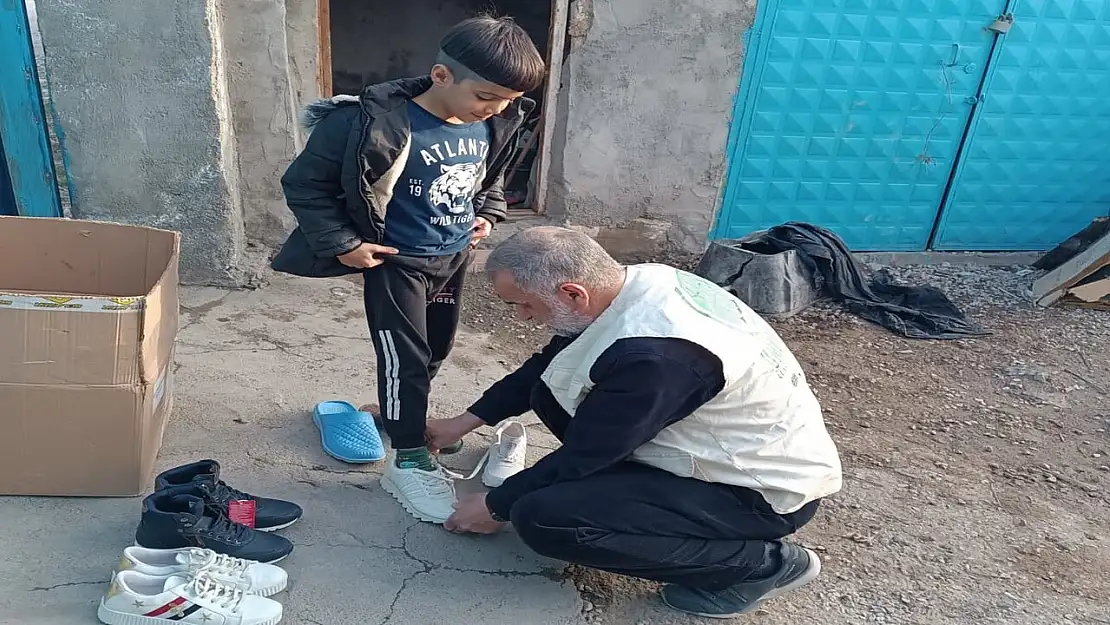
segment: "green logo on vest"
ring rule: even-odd
[[[737,325],[745,323],[744,316],[735,299],[731,294],[715,284],[696,275],[681,271],[676,271],[677,285],[676,291],[682,296],[685,301],[700,312],[712,318],[722,322]]]

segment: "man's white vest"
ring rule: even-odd
[[[541,377],[559,403],[572,417],[595,384],[588,374],[598,357],[617,340],[634,337],[662,337],[683,339],[702,346],[721,358],[726,382],[721,392],[691,415],[669,427],[634,452],[633,459],[680,476],[747,487],[760,493],[779,514],[792,513],[811,501],[836,493],[842,486],[841,466],[836,447],[825,427],[819,403],[809,387],[802,368],[774,330],[758,314],[723,289],[695,275],[662,265],[647,264],[628,267],[624,287],[608,309],[552,361]]]

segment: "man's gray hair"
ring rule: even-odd
[[[614,259],[592,238],[578,231],[561,227],[541,226],[527,229],[513,235],[495,248],[486,261],[485,270],[490,277],[501,271],[511,273],[518,288],[540,296],[553,296],[561,284],[574,283],[594,289],[620,288],[624,277],[623,266]]]

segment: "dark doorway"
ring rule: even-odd
[[[550,37],[553,2],[536,0],[376,0],[331,0],[326,15],[331,30],[321,41],[329,41],[330,65],[331,95],[359,93],[364,86],[399,78],[427,74],[436,57],[438,41],[451,26],[462,20],[484,12],[513,17],[529,34],[547,61],[552,55]],[[506,198],[511,209],[527,209],[536,206],[537,173],[544,114],[545,87],[526,95],[538,102],[519,137],[519,155],[506,179]],[[563,57],[561,47],[556,58]],[[322,61],[329,55],[321,53]]]

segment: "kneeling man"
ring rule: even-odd
[[[674,610],[721,618],[751,611],[763,601],[813,581],[821,570],[817,553],[783,540],[813,518],[821,499],[841,489],[841,465],[817,401],[798,362],[772,328],[755,312],[719,287],[692,274],[659,264],[621,266],[588,236],[565,228],[539,227],[520,232],[494,249],[485,265],[498,295],[515,307],[520,318],[547,323],[557,336],[514,372],[489,388],[465,415],[429,423],[428,438],[433,449],[449,445],[476,428],[534,411],[563,446],[488,493],[461,498],[445,527],[456,532],[493,533],[510,522],[526,544],[541,555],[602,570],[666,583],[661,598]]]

